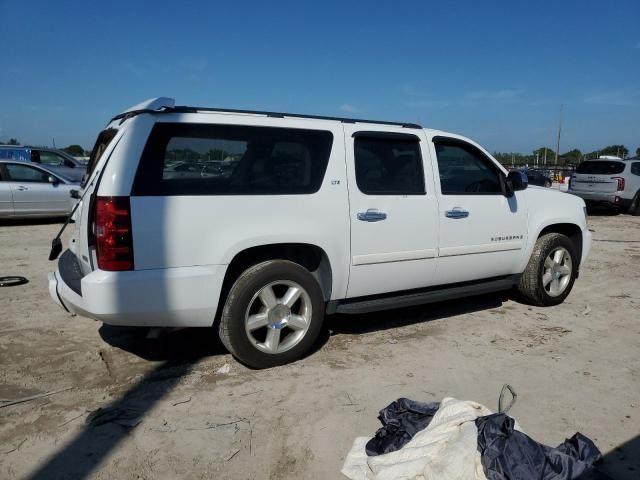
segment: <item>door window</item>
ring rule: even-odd
[[[502,194],[501,174],[490,159],[472,145],[456,141],[442,141],[434,140],[440,177],[441,191],[443,195]]]
[[[419,139],[413,135],[357,132],[354,141],[354,149],[356,180],[359,190],[366,195],[425,195],[425,186],[423,168]]]
[[[66,159],[62,156],[53,152],[43,151],[32,151],[32,157],[35,162],[45,165],[55,167],[68,167],[72,168],[76,166],[70,160]]]
[[[19,182],[35,182],[48,183],[48,177],[50,176],[48,173],[33,167],[27,165],[7,164],[5,166],[9,179],[9,180]]]
[[[631,172],[632,174],[640,176],[640,162],[633,162],[631,166]]]

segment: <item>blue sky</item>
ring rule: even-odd
[[[415,2],[298,1],[292,2],[209,1],[120,1],[100,2],[0,0],[0,140],[16,137],[24,143],[64,146],[76,142],[90,149],[97,133],[112,115],[150,96],[172,96],[181,104],[284,111],[410,121],[471,136],[491,150],[528,152],[542,145],[554,146],[560,103],[565,105],[561,151],[577,148],[587,151],[611,144],[623,143],[633,151],[640,146],[640,0],[479,1]]]

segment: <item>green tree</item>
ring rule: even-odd
[[[80,157],[84,156],[84,150],[80,145],[74,144],[62,149],[62,150],[71,155]]]
[[[628,155],[629,152],[627,148],[626,149],[624,145],[610,145],[601,150],[600,151],[600,155],[613,155],[622,157]]]
[[[636,156],[640,156],[640,147],[638,147],[635,152]]]
[[[15,138],[10,138],[8,142],[7,141],[7,145],[18,145],[21,143]]]
[[[580,162],[583,156],[581,151],[578,149],[573,149],[565,153],[560,156],[563,164],[576,164]],[[560,158],[559,161],[560,163]]]

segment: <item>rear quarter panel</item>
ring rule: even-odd
[[[140,270],[229,264],[236,254],[247,248],[276,243],[308,243],[323,248],[331,264],[333,280],[332,298],[345,297],[348,278],[350,235],[343,130],[340,123],[268,118],[244,116],[194,114],[174,114],[162,116],[162,121],[176,122],[243,124],[330,130],[333,135],[333,146],[323,182],[318,192],[306,195],[246,195],[142,196],[131,197],[135,269]],[[105,172],[106,183],[100,183],[100,195],[119,195],[131,191],[135,169],[125,166],[121,161],[110,165]],[[133,142],[126,147],[131,151],[130,158],[139,157],[145,143]]]

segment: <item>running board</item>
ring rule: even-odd
[[[373,296],[333,301],[328,303],[326,313],[358,314],[420,305],[476,295],[491,293],[510,289],[519,282],[520,275],[509,275],[509,276],[471,282],[466,282],[447,286],[435,287],[409,293],[400,293],[382,296]]]

